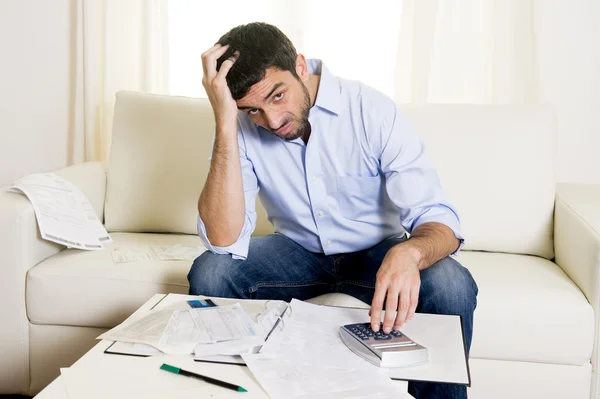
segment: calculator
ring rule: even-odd
[[[406,367],[421,365],[428,363],[428,353],[427,348],[417,343],[400,331],[393,330],[388,334],[383,333],[383,323],[381,323],[379,331],[375,332],[371,329],[370,323],[357,323],[353,324],[348,324],[340,327],[340,336],[345,345],[353,352],[371,363],[383,368]]]

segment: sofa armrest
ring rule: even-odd
[[[3,189],[0,193],[0,245],[3,250],[0,253],[1,276],[0,281],[0,315],[2,326],[0,337],[0,393],[14,393],[29,394],[29,332],[25,298],[25,287],[27,271],[39,263],[62,250],[64,246],[43,240],[40,235],[34,211],[30,202],[24,195],[7,192]],[[75,184],[89,200],[101,220],[103,220],[103,213],[106,182],[106,173],[104,167],[99,162],[90,162],[62,169],[55,173]]]
[[[558,184],[555,207],[555,223],[554,234],[556,262],[582,291],[594,309],[595,315],[595,322],[594,347],[592,357],[593,378],[592,389],[596,391],[592,397],[600,397],[600,377],[598,367],[600,340],[600,227],[600,185],[586,184]]]

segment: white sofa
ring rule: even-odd
[[[600,306],[600,185],[555,185],[555,123],[551,111],[543,107],[513,106],[422,105],[401,107],[425,141],[430,158],[436,166],[448,195],[461,214],[467,244],[457,259],[471,271],[479,287],[470,362],[472,381],[470,398],[600,398],[598,383],[598,313]],[[114,240],[104,251],[90,252],[69,249],[40,239],[33,208],[23,195],[0,192],[0,323],[0,393],[35,394],[59,374],[59,367],[68,366],[95,344],[95,336],[118,324],[156,292],[188,293],[187,275],[191,261],[113,263],[110,251],[116,244],[176,244],[201,245],[196,235],[196,202],[208,169],[214,125],[212,111],[207,100],[122,92],[117,95],[110,162],[106,165],[90,162],[56,172],[77,185],[89,199]],[[319,303],[356,304],[356,300],[341,294],[316,298]],[[259,203],[259,222],[255,234],[265,234],[272,230]]]

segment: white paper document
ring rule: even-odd
[[[54,242],[73,248],[88,250],[96,250],[103,249],[103,243],[112,242],[110,237],[97,217],[93,207],[77,187],[68,181],[52,173],[30,175],[17,180],[8,190],[12,192],[20,192],[27,196],[34,209],[42,238]]]
[[[237,354],[221,354],[220,350],[217,352],[208,347],[213,345],[198,345],[195,349],[202,348],[195,354],[194,359],[202,362],[236,364],[244,365],[245,363],[243,359]],[[151,346],[145,344],[141,344],[124,342],[114,342],[106,351],[106,353],[142,356],[151,356],[162,355],[161,351]],[[234,348],[238,346],[237,344],[233,345],[230,341],[223,343],[218,343],[214,345],[228,344],[224,352],[230,352]],[[216,352],[220,354],[212,354]]]
[[[260,336],[254,325],[239,303],[234,305],[213,307],[209,308],[197,308],[189,310],[194,323],[196,327],[208,335],[209,340],[204,342],[214,342],[234,340]]]
[[[122,263],[138,261],[159,260],[194,260],[204,252],[203,248],[188,246],[178,244],[173,246],[124,246],[120,245],[112,249],[112,254],[113,262],[118,263]]]
[[[358,323],[367,317],[367,309],[360,312],[347,312],[342,308],[331,308],[308,304],[294,299],[291,304],[292,314],[278,340],[268,340],[259,354],[241,354],[253,374],[271,398],[312,398],[411,398],[408,394],[402,392],[387,376],[384,371],[363,360],[346,348],[339,338],[339,319],[344,318],[347,323],[348,316]]]
[[[164,309],[153,311],[142,317],[131,321],[127,321],[98,337],[101,339],[149,345],[167,354],[192,354],[198,344],[218,343],[224,341],[240,340],[239,344],[253,343],[260,346],[263,342],[262,338],[255,326],[239,304],[183,310]]]
[[[97,339],[106,339],[116,341],[147,344],[152,346],[157,347],[163,333],[174,311],[169,309],[164,309],[151,312],[144,316],[130,321],[128,320],[116,327],[100,335]]]

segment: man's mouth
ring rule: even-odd
[[[293,122],[291,121],[282,126],[274,132],[278,135],[284,136],[289,134],[291,131]]]

